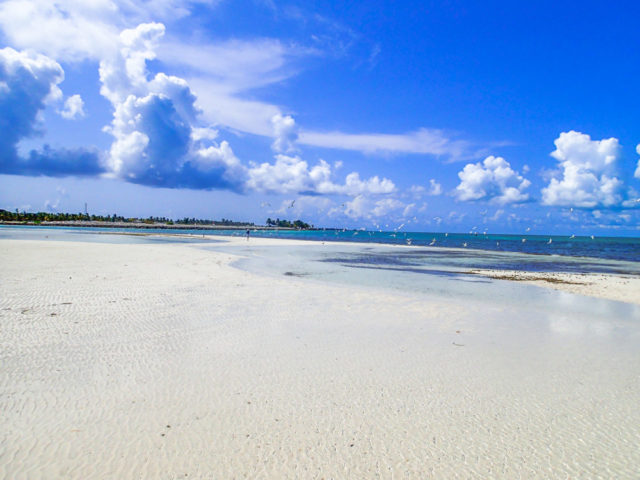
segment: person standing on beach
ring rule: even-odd
[[[246,238],[248,242],[249,240],[250,235],[250,231],[248,228],[246,231]]]

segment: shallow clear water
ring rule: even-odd
[[[204,242],[217,243],[221,241],[212,239],[209,235],[205,236],[201,233],[197,236],[186,234],[181,231],[170,230],[171,236],[157,230],[137,229],[91,228],[51,227],[19,226],[0,226],[0,239],[38,240],[77,241],[103,243],[133,244],[156,243],[200,243]]]
[[[401,295],[418,295],[452,304],[476,305],[479,312],[490,309],[493,315],[501,315],[496,308],[512,320],[520,319],[527,322],[550,321],[554,325],[571,320],[581,324],[598,325],[604,321],[608,327],[622,328],[620,322],[630,322],[635,326],[640,319],[640,306],[607,300],[576,295],[517,282],[494,280],[467,273],[474,268],[509,269],[548,272],[581,272],[622,273],[635,276],[640,275],[640,262],[592,258],[453,248],[409,248],[405,246],[355,242],[351,243],[314,242],[298,245],[260,245],[256,242],[229,243],[222,240],[212,240],[210,236],[184,236],[184,232],[170,231],[171,235],[125,230],[101,229],[24,228],[1,227],[0,240],[4,238],[62,241],[83,241],[109,243],[189,243],[195,248],[229,253],[240,257],[233,265],[244,270],[275,277],[289,276],[299,279],[301,288],[313,288],[314,282],[352,285],[391,291]],[[236,236],[243,232],[233,231]]]
[[[481,310],[486,306],[498,306],[511,312],[527,312],[527,318],[557,318],[560,313],[577,318],[608,319],[640,321],[640,306],[596,298],[585,297],[517,282],[494,280],[467,273],[470,265],[487,267],[499,261],[494,254],[488,256],[465,251],[463,257],[452,256],[453,261],[446,261],[445,256],[439,254],[432,258],[402,247],[322,244],[315,244],[299,246],[256,246],[249,243],[245,245],[223,244],[197,247],[217,251],[223,251],[243,257],[235,263],[236,267],[252,272],[276,277],[287,276],[299,278],[303,287],[312,288],[315,281],[389,290],[401,294],[417,294],[447,302],[470,304],[477,304]],[[520,260],[512,259],[514,265]]]
[[[301,231],[279,230],[251,230],[251,236],[269,238],[284,238],[330,242],[346,242],[378,244],[425,246],[482,250],[493,252],[510,252],[537,255],[572,257],[585,257],[636,262],[640,262],[640,238],[628,237],[553,236],[521,235],[440,233],[392,231],[388,232],[349,230],[317,230]],[[0,238],[30,235],[29,231],[65,232],[70,235],[93,233],[130,233],[141,232],[147,235],[159,234],[177,236],[181,235],[214,236],[245,236],[245,230],[203,230],[89,228],[0,226]],[[530,266],[522,269],[535,269],[538,262],[530,260]],[[140,241],[160,241],[158,236],[148,240]],[[165,241],[181,241],[174,238]]]
[[[431,275],[451,275],[472,269],[518,270],[537,272],[604,273],[640,275],[640,243],[640,239],[630,238],[582,238],[574,240],[579,247],[573,252],[593,253],[591,256],[562,255],[555,253],[533,253],[529,250],[541,248],[539,239],[523,242],[512,239],[506,241],[524,246],[521,251],[506,251],[476,248],[455,248],[455,244],[465,240],[469,246],[482,247],[490,246],[491,242],[479,236],[454,234],[444,237],[452,245],[449,249],[442,244],[439,248],[422,247],[414,243],[414,248],[403,248],[399,245],[380,245],[388,238],[398,239],[399,233],[396,237],[382,236],[377,232],[305,231],[253,231],[252,236],[308,239],[316,236],[317,243],[302,247],[285,247],[289,251],[305,255],[311,251],[318,262],[338,264],[347,267],[385,271],[399,271]],[[0,226],[0,238],[76,241],[77,240],[106,243],[219,243],[223,241],[214,239],[211,231],[91,228]],[[321,239],[332,235],[336,241],[350,239],[354,247],[322,248],[324,244],[336,245]],[[215,231],[215,235],[243,236],[245,232],[234,230]],[[501,236],[501,246],[508,236]],[[564,243],[559,241],[548,246]],[[433,235],[422,233],[422,237]]]

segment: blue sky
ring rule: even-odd
[[[263,223],[267,217],[300,218],[319,226],[339,226],[426,231],[466,231],[640,235],[640,41],[636,25],[640,7],[636,2],[380,1],[358,2],[280,2],[273,0],[92,0],[3,0],[0,9],[0,208],[34,211],[81,211],[88,202],[90,213],[141,216],[228,218]]]

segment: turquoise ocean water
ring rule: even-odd
[[[259,237],[296,239],[320,242],[350,242],[354,244],[385,245],[410,245],[415,248],[385,250],[366,248],[354,250],[323,259],[327,262],[338,262],[355,266],[398,267],[405,269],[427,265],[437,265],[455,268],[480,268],[513,269],[529,271],[564,271],[580,273],[599,272],[607,273],[640,274],[640,238],[630,237],[612,237],[560,236],[444,233],[414,232],[387,232],[352,230],[322,230],[300,231],[276,230],[250,230],[250,237]],[[174,242],[215,242],[215,236],[246,236],[245,230],[203,230],[80,228],[59,227],[0,226],[0,238],[45,238],[65,240],[81,239],[85,241],[141,243]],[[112,235],[119,233],[131,234],[142,232],[148,235],[143,236],[127,235]],[[186,233],[195,237],[185,237]]]

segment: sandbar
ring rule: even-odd
[[[46,240],[1,240],[0,245],[0,413],[0,477],[13,479],[242,478],[637,478],[640,462],[640,308],[635,304],[591,298],[517,283],[512,287],[530,300],[526,308],[481,295],[488,282],[468,283],[481,294],[471,297],[319,281],[309,276],[255,273],[235,266],[253,245],[305,245],[298,241],[228,238],[229,250],[213,251],[195,243],[141,244]]]

